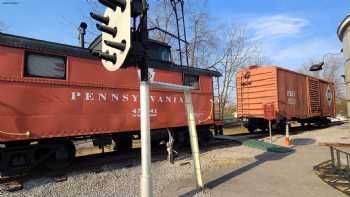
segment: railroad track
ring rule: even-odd
[[[74,160],[71,166],[65,169],[52,171],[39,168],[34,169],[28,173],[12,177],[0,177],[0,189],[10,192],[17,191],[22,189],[25,182],[36,179],[43,178],[49,178],[56,182],[66,181],[71,173],[80,173],[88,172],[99,173],[104,171],[103,166],[116,164],[122,168],[126,168],[136,166],[138,166],[140,162],[140,149],[134,149],[124,153],[114,152],[110,152],[102,154],[90,155],[78,157]],[[231,146],[236,146],[241,144],[235,141],[223,140],[213,140],[205,146],[201,148],[201,152],[206,152],[214,149],[223,148]],[[165,147],[152,147],[152,162],[163,161],[167,159],[167,153]],[[191,156],[191,151],[190,147],[184,147],[176,151],[179,153],[175,159],[175,162],[182,159],[187,158]]]

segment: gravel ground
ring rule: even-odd
[[[69,174],[67,181],[57,183],[50,178],[42,178],[29,181],[24,183],[24,189],[20,191],[11,193],[4,193],[3,196],[75,196],[139,196],[139,186],[140,170],[139,161],[134,160],[132,167],[125,167],[125,164],[119,164],[107,165],[102,167],[102,172],[97,173],[89,171]],[[193,176],[192,161],[188,155],[187,157],[177,160],[175,164],[171,164],[166,161],[161,161],[153,162],[152,165],[154,196],[176,196],[184,192],[189,191],[195,188],[195,180]],[[243,146],[232,146],[208,151],[201,154],[201,163],[204,180],[209,180],[211,172],[213,172],[240,166],[255,160],[255,156],[262,154],[263,151]],[[306,132],[292,136],[293,141],[296,143],[306,142],[315,143],[346,136],[350,137],[350,132],[346,129],[338,129],[345,126],[336,126],[330,128]],[[275,135],[272,141],[276,144],[283,144],[283,136],[279,135]],[[196,193],[196,196],[210,196],[209,192]],[[268,141],[268,137],[262,140]]]
[[[139,196],[139,188],[140,167],[138,161],[134,161],[134,167],[125,167],[125,164],[117,165],[107,165],[102,167],[103,171],[99,173],[89,172],[73,173],[69,175],[67,181],[58,183],[50,178],[42,178],[29,181],[24,184],[24,189],[20,191],[12,193],[7,193],[6,196],[92,196]],[[156,162],[152,163],[152,173],[154,178],[153,183],[155,196],[162,196],[169,186],[181,179],[191,180],[192,184],[189,188],[194,188],[194,181],[193,176],[192,161],[190,157],[186,156],[186,158],[179,160],[172,164],[166,161]],[[203,153],[201,156],[202,167],[203,171],[214,170],[229,165],[235,164],[239,165],[240,162],[252,159],[256,155],[262,151],[240,146],[236,147],[224,148]]]

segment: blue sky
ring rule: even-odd
[[[295,69],[304,63],[312,59],[321,61],[324,54],[329,53],[339,53],[341,46],[336,34],[336,30],[340,22],[350,11],[350,0],[263,0],[227,1],[209,1],[209,11],[220,21],[227,21],[242,25],[246,27],[249,38],[260,43],[263,54],[271,60],[271,63]]]
[[[336,36],[336,29],[339,23],[350,10],[350,0],[304,0],[208,0],[208,4],[207,8],[209,12],[214,18],[217,23],[229,23],[241,25],[246,28],[249,39],[258,43],[264,56],[268,57],[273,64],[296,69],[302,64],[312,59],[321,60],[322,55],[330,52],[337,53],[341,50],[341,45]],[[75,45],[78,43],[77,27],[81,21],[87,21],[91,28],[95,28],[88,15],[91,10],[95,8],[92,0],[66,0],[54,1],[32,0],[0,0],[0,27],[5,26],[5,32],[25,36],[57,42]],[[92,31],[89,31],[88,40],[91,40],[95,36]],[[18,2],[18,4],[4,4],[4,2]]]

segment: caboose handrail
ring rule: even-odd
[[[213,115],[213,112],[214,104],[213,100],[210,100],[211,104],[211,109],[209,114],[207,118],[203,120],[199,120],[199,123],[202,123],[207,121],[211,119]]]
[[[22,136],[26,136],[28,137],[32,134],[30,133],[32,132],[28,131],[24,133],[17,133],[9,132],[1,131],[0,129],[0,133],[2,134],[9,135]]]

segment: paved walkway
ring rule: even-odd
[[[350,133],[347,125],[340,125],[321,129],[313,129],[306,132],[298,133],[293,133],[292,137],[294,146],[292,147],[295,151],[287,154],[258,151],[253,153],[251,148],[242,146],[219,150],[215,150],[217,155],[223,154],[223,157],[214,157],[214,161],[221,158],[225,165],[218,165],[214,164],[202,172],[203,178],[207,189],[203,192],[195,190],[194,180],[193,176],[185,176],[181,179],[172,181],[166,188],[161,196],[192,196],[229,197],[233,196],[244,197],[295,197],[342,197],[346,195],[325,183],[319,178],[313,170],[313,167],[321,163],[330,159],[329,148],[317,144],[321,142],[342,138],[350,140]],[[283,144],[284,136],[275,135],[273,140],[274,144]],[[235,157],[230,157],[232,153]],[[264,139],[268,141],[268,138]]]
[[[244,164],[239,167],[227,168],[210,172],[203,172],[206,183],[208,189],[204,193],[193,190],[181,191],[173,196],[223,196],[253,197],[257,196],[262,197],[296,197],[341,197],[346,195],[328,185],[321,180],[313,171],[314,166],[329,159],[330,155],[327,147],[318,146],[315,140],[302,138],[301,140],[311,141],[311,145],[298,145],[294,147],[295,151],[289,154],[282,154],[266,152],[256,156],[254,161]]]
[[[330,197],[345,196],[344,194],[336,190],[320,180],[317,175],[313,172],[313,166],[326,160],[329,158],[329,152],[327,148],[316,146],[318,145],[308,145],[306,146],[297,146],[295,152],[289,155],[281,154],[265,153],[257,157],[255,162],[250,163],[238,169],[234,169],[233,171],[210,181],[208,184],[210,196],[237,196],[244,197],[261,196],[259,197],[268,196],[270,197],[274,196],[278,197],[282,196],[286,197],[288,196],[323,197]]]

